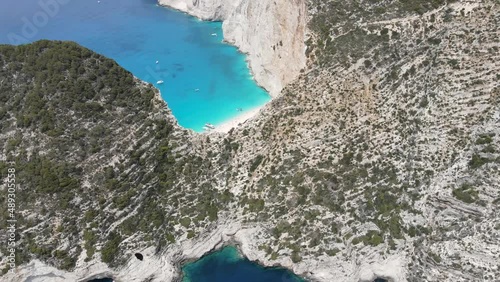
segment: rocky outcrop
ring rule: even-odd
[[[244,224],[222,220],[213,225],[213,229],[193,240],[184,240],[170,247],[163,252],[157,254],[154,247],[138,250],[128,250],[125,255],[128,259],[125,265],[117,269],[110,268],[97,257],[90,261],[85,261],[86,255],[82,253],[74,270],[70,272],[58,269],[48,265],[38,260],[34,260],[17,268],[15,273],[8,273],[0,279],[0,281],[20,282],[25,281],[41,282],[88,281],[92,279],[111,278],[117,282],[149,281],[153,282],[180,281],[181,277],[179,270],[181,265],[187,262],[196,260],[208,253],[229,244],[237,246],[241,253],[249,259],[265,266],[278,266],[285,267],[304,277],[309,281],[362,281],[372,281],[378,277],[387,277],[395,281],[405,281],[404,257],[400,254],[384,258],[376,251],[363,255],[364,259],[360,261],[356,260],[350,261],[339,260],[325,255],[318,257],[311,256],[299,263],[294,263],[289,257],[282,257],[274,261],[269,259],[260,247],[267,242],[265,227],[259,224]],[[140,252],[145,259],[139,260],[134,256],[134,252]]]
[[[111,269],[97,257],[90,261],[85,261],[86,255],[82,253],[74,270],[70,272],[58,269],[50,266],[38,260],[34,260],[27,264],[17,268],[15,273],[7,273],[4,277],[0,277],[0,281],[9,281],[13,282],[22,281],[50,282],[67,281],[87,281],[91,279],[102,278],[112,278],[115,282],[136,281],[177,281],[180,277],[179,266],[186,262],[196,260],[211,251],[221,247],[228,242],[234,242],[232,238],[235,233],[242,228],[241,224],[221,221],[210,231],[200,236],[195,240],[183,240],[176,244],[175,243],[159,254],[154,247],[149,247],[144,249],[128,250],[125,255],[128,257],[126,264],[118,269]],[[135,251],[143,254],[143,260],[137,259],[134,255]]]
[[[235,1],[225,0],[159,0],[160,4],[174,8],[205,20],[222,20],[223,24],[224,40],[240,48],[241,52],[248,54],[249,65],[258,84],[268,90],[273,97],[277,96],[283,87],[297,77],[301,69],[305,67],[306,62],[305,51],[306,8],[304,0],[293,0],[261,1],[239,0]]]

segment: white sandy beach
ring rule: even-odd
[[[229,132],[232,128],[236,127],[240,124],[241,124],[257,115],[262,108],[264,106],[260,106],[260,107],[255,108],[243,112],[239,115],[227,121],[220,124],[215,125],[215,129],[214,129],[209,132],[215,132],[224,133]]]

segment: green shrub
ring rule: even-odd
[[[257,156],[256,156],[254,160],[251,163],[249,170],[250,172],[254,172],[261,163],[263,161],[264,157],[265,156],[259,155]]]
[[[300,263],[298,262],[302,261],[302,257],[301,257],[299,252],[297,251],[293,251],[291,257],[291,258],[294,263]]]
[[[117,233],[113,231],[112,231],[108,237],[106,242],[101,251],[101,257],[102,261],[109,264],[112,263],[117,256],[119,252],[119,245],[122,240],[121,236]]]
[[[468,164],[471,169],[476,169],[489,162],[490,160],[487,158],[481,157],[480,155],[476,154],[474,154]]]
[[[335,249],[326,250],[325,253],[330,256],[334,256],[341,251],[337,248],[333,248]]]
[[[432,259],[433,260],[437,263],[439,263],[443,260],[441,258],[438,254],[431,252],[430,251],[429,255]]]
[[[484,135],[480,135],[476,141],[476,144],[480,145],[484,144],[488,144],[492,142],[493,141],[492,136],[487,134],[482,134]]]
[[[478,199],[478,191],[473,188],[471,184],[465,183],[458,188],[453,190],[452,192],[453,196],[462,201],[466,203],[473,203],[477,201]]]
[[[191,223],[191,219],[188,217],[183,217],[185,218],[181,218],[179,221],[182,226],[186,228],[188,228]]]

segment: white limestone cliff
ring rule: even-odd
[[[306,255],[300,263],[293,263],[289,257],[282,257],[277,260],[270,260],[264,251],[258,247],[265,243],[268,235],[263,226],[257,225],[247,225],[232,221],[222,220],[217,223],[212,230],[194,239],[185,239],[167,248],[164,252],[156,254],[154,246],[146,249],[128,250],[126,254],[129,258],[126,264],[118,269],[111,269],[97,257],[90,261],[85,262],[85,251],[81,254],[73,271],[69,272],[46,265],[38,260],[34,260],[27,264],[17,267],[15,273],[8,273],[0,278],[0,281],[19,282],[24,281],[41,282],[85,281],[98,278],[111,278],[117,282],[126,282],[143,281],[160,282],[180,281],[180,266],[184,263],[198,259],[207,253],[220,248],[227,244],[236,245],[244,256],[265,266],[282,266],[312,281],[372,281],[377,277],[384,277],[396,282],[406,281],[404,262],[404,256],[394,256],[384,259],[376,251],[369,254],[354,254],[355,258],[351,260],[339,260],[333,257],[325,256],[318,257]],[[143,262],[134,257],[134,252],[140,252],[144,257]]]
[[[278,0],[274,1],[226,0],[159,0],[160,5],[168,6],[205,20],[219,20],[223,21],[224,40],[238,47],[240,51],[247,54],[250,67],[257,83],[270,92],[271,96],[276,97],[284,86],[293,80],[306,65],[305,46],[304,40],[306,29],[306,8],[304,0]]]

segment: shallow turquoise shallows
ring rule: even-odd
[[[287,270],[279,268],[265,268],[248,260],[240,256],[236,248],[232,247],[227,247],[208,255],[195,262],[187,264],[182,269],[184,276],[183,282],[305,282],[304,280]]]
[[[182,13],[158,6],[156,0],[0,0],[0,43],[15,44],[22,44],[42,39],[71,40],[113,59],[140,79],[150,82],[160,89],[162,96],[182,126],[201,132],[205,123],[219,124],[248,110],[265,104],[270,98],[266,91],[259,87],[252,78],[243,54],[239,53],[235,47],[222,43],[222,31],[220,22],[203,22]],[[163,84],[156,83],[163,80]]]

